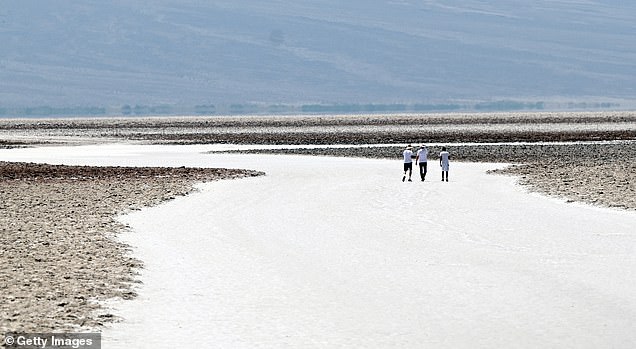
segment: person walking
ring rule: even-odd
[[[407,172],[408,170],[408,181],[411,182],[412,168],[412,159],[413,157],[412,146],[409,144],[405,149],[403,152],[404,166],[404,175],[402,179],[403,183],[405,181]]]
[[[442,151],[440,152],[439,163],[440,161],[440,166],[442,169],[442,181],[444,181],[448,182],[449,162],[450,157],[450,153],[446,150],[446,147],[442,147]]]
[[[421,181],[425,181],[425,179],[427,172],[427,164],[428,150],[426,146],[422,144],[417,152],[415,161],[419,166]]]

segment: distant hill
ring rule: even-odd
[[[224,1],[172,0],[135,1],[121,0],[24,0],[0,2],[0,108],[49,106],[53,108],[76,107],[129,107],[149,105],[189,105],[213,113],[216,106],[251,103],[286,104],[403,104],[511,100],[532,101],[555,100],[631,100],[636,94],[636,3],[623,1],[565,0],[508,1],[500,0],[348,0],[298,1],[228,0]]]

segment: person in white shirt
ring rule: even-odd
[[[425,181],[425,179],[427,172],[427,164],[428,150],[426,146],[425,145],[421,145],[419,151],[418,149],[415,161],[419,166],[421,181]]]
[[[402,179],[403,183],[405,181],[407,172],[408,170],[408,181],[411,182],[412,168],[412,160],[413,154],[411,145],[408,145],[403,152],[404,166],[404,175]]]
[[[440,166],[442,169],[442,181],[444,181],[448,182],[449,163],[450,155],[448,151],[447,152],[446,147],[442,147],[442,150],[440,154]]]

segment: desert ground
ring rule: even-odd
[[[19,161],[9,154],[44,147],[54,155],[55,148],[66,149],[60,154],[73,154],[72,148],[110,144],[149,146],[217,145],[205,151],[208,156],[304,156],[309,155],[348,159],[393,159],[399,172],[401,151],[406,144],[427,144],[431,152],[430,163],[435,164],[435,155],[443,144],[449,148],[453,162],[510,164],[492,167],[490,176],[508,175],[529,190],[574,203],[578,202],[600,208],[607,207],[631,216],[636,209],[636,112],[608,113],[545,113],[321,116],[162,118],[0,120],[0,163],[2,202],[2,268],[0,282],[2,292],[0,332],[16,331],[83,331],[101,328],[123,317],[103,305],[109,299],[136,299],[141,279],[139,275],[146,261],[135,256],[128,245],[117,239],[127,227],[116,219],[122,214],[195,192],[195,183],[260,176],[263,170],[246,162],[231,168],[215,168],[213,162],[202,167],[195,162],[184,165],[175,160],[167,164],[115,161],[111,164],[92,164],[88,155],[76,164],[59,159],[50,164]],[[437,172],[432,171],[430,179],[436,180]],[[390,182],[394,178],[375,179]]]

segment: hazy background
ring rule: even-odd
[[[218,112],[222,105],[261,104],[271,106],[282,104],[436,104],[510,100],[520,101],[613,102],[630,104],[636,91],[636,3],[611,0],[528,1],[478,0],[353,0],[295,1],[230,0],[226,1],[166,0],[143,1],[93,0],[0,0],[0,109],[11,110],[20,107],[101,107],[134,112],[135,107],[171,108],[177,106]]]

